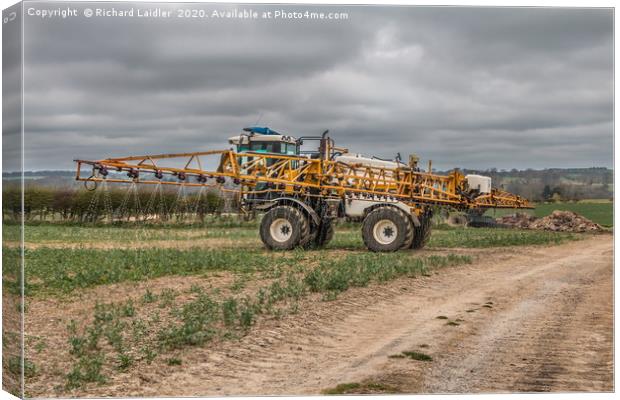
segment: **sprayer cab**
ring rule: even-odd
[[[294,156],[299,155],[299,141],[294,137],[281,134],[266,127],[249,127],[243,129],[244,133],[229,138],[229,143],[236,146],[237,153],[259,153],[268,154],[289,155]]]

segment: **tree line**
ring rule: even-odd
[[[236,199],[227,197],[218,190],[180,192],[163,188],[157,191],[151,187],[121,188],[99,189],[92,191],[70,188],[51,188],[32,185],[24,189],[24,207],[23,214],[26,221],[74,222],[102,222],[146,220],[182,220],[190,217],[202,220],[209,215],[218,215],[236,207]],[[18,185],[4,186],[2,196],[3,222],[18,222],[21,217],[21,191]]]
[[[605,168],[581,168],[563,169],[553,168],[541,170],[498,170],[494,168],[481,171],[463,169],[464,174],[475,173],[491,177],[494,186],[503,188],[508,191],[525,197],[535,202],[548,201],[576,201],[588,199],[613,199],[613,170]]]

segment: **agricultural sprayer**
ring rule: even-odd
[[[337,147],[326,131],[320,136],[294,137],[280,134],[268,128],[252,127],[229,139],[234,149],[213,151],[109,158],[95,161],[75,160],[77,167],[76,179],[92,185],[103,182],[201,187],[218,186],[222,191],[233,192],[239,197],[240,213],[264,213],[260,226],[260,237],[267,248],[281,250],[322,247],[330,241],[334,233],[334,219],[345,217],[361,221],[363,241],[369,250],[386,252],[409,248],[418,249],[424,247],[430,236],[432,211],[438,207],[462,211],[483,211],[490,208],[533,208],[525,198],[491,187],[491,178],[478,175],[464,175],[456,169],[447,175],[433,174],[430,163],[427,171],[421,171],[416,156],[410,156],[406,164],[398,157],[392,161],[350,153],[347,149]],[[209,157],[216,158],[217,167],[209,169],[204,167]],[[302,151],[302,144],[317,143],[312,151]],[[89,175],[83,176],[86,169]]]

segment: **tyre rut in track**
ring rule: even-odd
[[[596,243],[581,254],[568,254],[539,267],[515,275],[516,300],[510,292],[494,294],[493,319],[476,332],[446,346],[447,356],[440,360],[428,377],[422,391],[430,392],[581,391],[608,391],[613,389],[612,365],[613,311],[611,242]]]

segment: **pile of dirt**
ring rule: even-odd
[[[600,231],[604,230],[601,226],[578,214],[570,211],[560,211],[556,210],[549,216],[534,221],[529,227],[533,229],[539,229],[555,231],[572,232],[589,232]]]
[[[538,218],[525,214],[518,214],[505,216],[497,219],[497,222],[503,225],[518,228],[544,230],[562,232],[599,232],[604,230],[603,227],[578,214],[571,211],[562,211],[556,210],[546,217]]]

